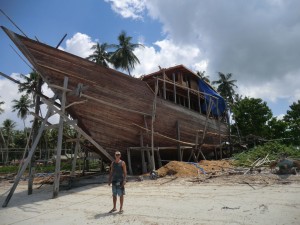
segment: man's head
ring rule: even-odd
[[[120,158],[121,157],[121,153],[118,151],[116,151],[115,154],[115,158]]]

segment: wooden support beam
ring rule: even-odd
[[[9,193],[2,206],[2,207],[6,207],[10,200],[18,184],[28,165],[29,164],[41,137],[47,121],[52,111],[49,107],[46,115],[41,125],[40,126],[38,133],[28,153],[28,155],[23,164],[16,177],[13,185]]]
[[[169,140],[174,142],[179,143],[186,145],[195,146],[195,143],[186,142],[182,141],[179,141],[176,139],[163,135],[158,132],[154,132],[154,135],[156,135]],[[148,132],[151,132],[151,130],[145,128],[137,124],[133,123],[131,123],[135,126],[139,127],[139,128],[144,130]]]
[[[152,113],[151,130],[151,141],[152,157],[152,170],[155,170],[155,166],[154,149],[154,125],[156,114],[156,105],[157,101],[158,85],[158,80],[156,79],[155,91],[153,103]]]
[[[161,155],[160,157],[159,147],[157,152],[156,150],[156,153],[158,161],[158,167],[161,168],[162,166]]]
[[[189,90],[191,89],[187,89],[188,101],[188,108],[190,109],[191,108],[190,99],[190,91]]]
[[[165,100],[166,98],[166,75],[164,70],[163,72],[163,96]]]
[[[147,168],[145,160],[145,152],[141,147],[141,152],[142,168],[142,172],[143,174],[147,173]],[[143,143],[143,132],[140,132],[140,145],[142,148],[144,144]]]
[[[83,104],[87,102],[88,102],[88,100],[84,100],[82,101],[74,102],[65,107],[65,109],[66,109],[74,105]]]
[[[177,103],[176,92],[176,84],[175,77],[175,73],[172,74],[173,82],[173,90],[174,102]]]
[[[75,177],[76,161],[77,163],[78,152],[79,152],[81,147],[80,144],[80,138],[81,134],[79,133],[77,133],[77,137],[76,142],[74,154],[72,162],[72,168],[70,176],[73,177]]]
[[[54,176],[53,194],[53,198],[55,198],[58,196],[60,180],[60,175],[61,157],[62,142],[63,134],[63,128],[64,118],[60,116],[58,134],[57,148],[56,157],[56,164]],[[64,115],[65,111],[66,95],[66,91],[63,91],[62,95],[61,104],[61,111]],[[68,84],[68,77],[65,77],[64,80],[64,88],[67,88]]]
[[[112,161],[114,161],[113,157],[101,146],[90,136],[79,127],[75,124],[74,126],[73,124],[74,129],[78,132],[86,139],[92,143],[105,157]],[[65,119],[65,121],[73,121],[70,119],[63,113],[57,108],[53,105],[53,103],[48,100],[44,98],[42,98],[42,101],[46,103],[48,106],[49,107],[54,111]]]
[[[128,166],[130,176],[131,175],[133,175],[132,167],[131,160],[130,147],[129,149],[128,147],[127,152]]]
[[[182,161],[182,156],[180,143],[178,141],[177,145],[177,149],[178,161]],[[176,122],[176,132],[177,140],[180,141],[180,124],[178,120]]]
[[[198,92],[200,95],[200,97],[205,98],[205,96],[209,96],[209,97],[217,99],[217,97],[204,92],[201,92],[197,90],[189,88],[189,87],[181,85],[177,83],[176,82],[176,86],[179,88],[185,89],[189,89],[191,93],[197,94]],[[164,80],[166,81],[163,80],[165,79],[157,78],[159,81],[167,83],[173,85],[173,81]]]
[[[147,169],[149,173],[149,165],[151,166],[152,164],[152,160],[150,154],[150,149],[148,148],[145,150],[147,154],[148,164]],[[151,170],[153,168],[150,169]]]

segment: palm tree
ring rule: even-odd
[[[29,109],[30,107],[31,101],[28,96],[28,94],[24,95],[22,95],[19,100],[14,99],[12,102],[15,104],[12,106],[13,110],[12,110],[13,112],[17,111],[17,116],[21,118],[23,120],[24,128],[24,133],[26,129],[25,125],[25,121],[29,113]]]
[[[86,58],[96,63],[97,64],[101,65],[107,68],[109,68],[108,62],[109,64],[110,60],[110,57],[111,53],[106,50],[112,46],[106,43],[101,44],[101,45],[98,43],[94,45],[90,48],[94,50],[93,54]]]
[[[42,91],[43,80],[41,76],[35,71],[31,72],[29,77],[25,77],[26,81],[26,82],[19,86],[19,91],[21,92],[26,91],[27,94],[32,94],[34,101],[35,106],[35,110],[34,111],[35,115],[39,115],[41,102],[40,97],[37,93],[41,93]],[[38,123],[38,119],[39,118],[35,117],[33,122],[32,129],[32,140],[36,140],[35,139],[38,134],[38,128],[39,130]],[[31,162],[29,167],[29,171],[30,177],[33,177],[34,169],[32,169],[34,165],[34,157],[32,157]],[[32,194],[32,183],[33,179],[29,179],[28,186],[28,194]]]
[[[5,164],[7,164],[9,159],[8,154],[8,147],[12,147],[13,143],[13,135],[14,129],[16,125],[17,124],[13,121],[9,119],[5,119],[7,120],[4,120],[2,126],[3,124],[2,131],[5,138],[6,136],[6,151]]]
[[[234,91],[233,87],[237,87],[234,83],[237,81],[235,80],[230,80],[232,76],[232,74],[231,73],[227,73],[226,75],[220,72],[218,72],[219,76],[220,79],[216,81],[213,81],[212,84],[218,84],[217,90],[220,94],[220,95],[226,99],[228,103],[233,104],[234,100],[235,91]]]
[[[3,142],[3,145],[5,149],[8,149],[6,143],[3,133],[1,128],[0,127],[0,132],[1,138]],[[5,109],[1,108],[1,105],[5,103],[4,101],[0,101],[0,115],[5,111],[3,110]],[[3,158],[2,160],[4,160]]]
[[[209,76],[207,75],[206,77],[205,72],[206,71],[197,71],[197,75],[202,79],[208,83],[210,83]]]
[[[112,45],[112,47],[116,48],[116,51],[112,53],[111,60],[111,61],[116,69],[120,68],[124,70],[127,70],[129,75],[131,76],[130,71],[131,70],[135,68],[135,64],[140,62],[139,60],[133,52],[135,49],[141,46],[144,47],[142,44],[135,44],[131,43],[131,41],[132,37],[128,36],[126,36],[126,32],[122,31],[120,35],[118,36],[119,44],[117,45]]]
[[[36,71],[32,71],[29,75],[29,77],[23,75],[23,77],[25,80],[25,82],[20,85],[19,86],[19,92],[26,92],[26,94],[32,94],[34,99],[35,95],[35,91],[38,91],[37,88],[40,77],[40,76]]]

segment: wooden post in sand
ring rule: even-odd
[[[59,189],[60,175],[61,157],[62,142],[63,134],[63,126],[64,118],[62,117],[60,117],[58,135],[57,149],[56,156],[56,164],[54,176],[53,199],[54,197],[55,199],[58,195]],[[64,89],[66,89],[62,91],[61,104],[61,110],[63,114],[65,111],[66,95],[66,91],[68,84],[68,77],[65,77],[64,80]]]

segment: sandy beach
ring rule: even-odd
[[[35,185],[33,195],[28,196],[26,182],[21,182],[18,186],[16,191],[6,208],[0,208],[0,224],[104,224],[203,224],[207,225],[214,224],[273,224],[300,224],[300,188],[299,175],[295,175],[279,178],[275,175],[251,175],[244,176],[239,175],[212,179],[190,178],[180,178],[169,176],[155,180],[146,179],[138,182],[135,177],[131,177],[126,186],[126,194],[123,214],[115,213],[108,213],[112,206],[111,188],[105,182],[106,176],[98,177],[99,184],[91,184],[68,190],[61,190],[57,199],[52,199],[52,185],[44,185],[38,189],[39,185]],[[12,184],[7,182],[0,182],[1,204]]]

